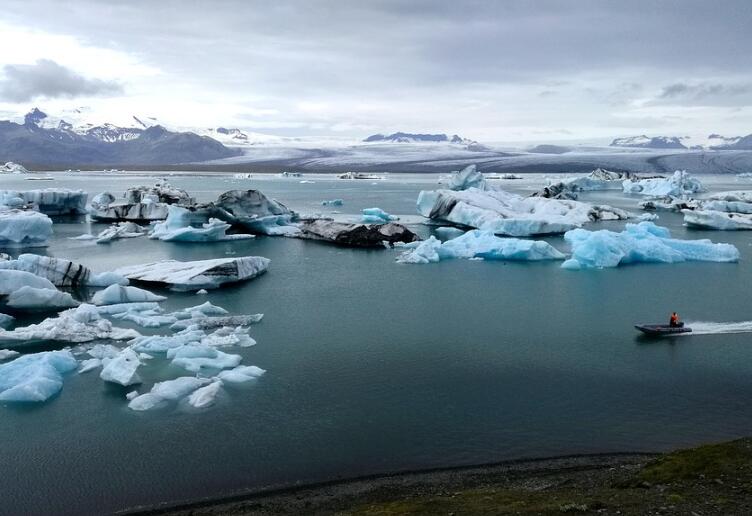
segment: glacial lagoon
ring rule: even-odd
[[[320,242],[274,237],[201,244],[162,242],[143,237],[102,244],[68,238],[107,228],[80,217],[57,217],[50,246],[33,252],[79,261],[97,271],[164,259],[193,260],[258,254],[272,260],[269,272],[256,279],[199,295],[149,288],[169,298],[162,304],[169,312],[208,301],[235,314],[264,313],[264,320],[250,329],[257,346],[231,350],[243,356],[243,363],[267,370],[257,382],[224,387],[214,406],[200,410],[173,404],[157,410],[135,412],[127,408],[126,388],[103,383],[95,373],[69,375],[60,394],[42,405],[1,405],[2,514],[91,514],[369,474],[570,454],[669,449],[748,435],[752,419],[752,333],[721,333],[733,327],[719,323],[752,321],[752,233],[684,228],[681,214],[661,212],[657,224],[669,228],[676,239],[706,239],[734,244],[742,254],[739,263],[637,264],[602,270],[565,271],[557,261],[532,263],[453,260],[424,265],[397,264],[398,250],[342,248]],[[204,202],[229,189],[257,189],[298,211],[355,219],[363,208],[379,207],[397,216],[423,238],[436,231],[415,213],[418,191],[437,188],[437,175],[390,175],[386,180],[337,180],[333,176],[307,175],[303,178],[253,177],[245,179],[216,174],[173,174],[167,179]],[[147,173],[122,175],[54,173],[54,181],[35,182],[3,176],[3,189],[81,188],[93,195],[105,190],[118,194],[129,186],[153,183],[163,175]],[[673,310],[705,333],[661,340],[645,340],[632,328],[636,322],[663,322]],[[638,212],[639,197],[608,191],[581,194],[580,199]],[[713,191],[752,188],[752,181],[730,176],[698,176]],[[509,190],[527,194],[547,182],[543,175],[530,174],[522,180],[492,181]],[[166,365],[144,368],[144,384],[179,374]],[[624,221],[595,223],[589,227],[622,230]],[[569,250],[562,237],[543,239],[565,253]],[[343,199],[343,206],[322,206],[322,200]],[[117,322],[145,333],[165,333],[164,329],[145,329]]]

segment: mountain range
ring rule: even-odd
[[[752,150],[752,134],[742,137],[727,137],[714,133],[709,135],[706,139],[699,141],[688,136],[677,137],[675,136],[659,136],[651,137],[643,135],[617,138],[613,140],[610,146],[615,147],[657,149],[713,150]]]

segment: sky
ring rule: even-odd
[[[155,118],[168,127],[239,127],[250,131],[287,136],[320,135],[359,138],[372,134],[398,131],[458,134],[481,141],[573,141],[642,134],[682,136],[718,133],[730,136],[752,134],[752,2],[746,0],[527,1],[421,0],[197,1],[4,0],[0,17],[0,118],[12,118],[36,106],[53,115],[83,107],[99,121],[123,122],[135,116]]]

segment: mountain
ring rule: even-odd
[[[543,144],[533,147],[527,151],[531,153],[548,154],[563,154],[571,151],[572,149],[568,147],[556,145],[548,144]]]
[[[725,142],[720,145],[713,146],[712,149],[717,150],[752,150],[752,134],[742,137],[728,138],[724,138]]]
[[[279,144],[286,140],[278,136],[246,131],[236,128],[217,127],[197,130],[193,131],[201,135],[210,137],[229,147],[240,147],[269,144]]]
[[[649,137],[645,135],[617,138],[616,137],[609,146],[616,147],[648,148],[651,149],[688,149],[681,141],[680,137],[669,137],[665,136]]]
[[[239,150],[227,148],[216,140],[190,132],[173,132],[157,124],[151,124],[152,119],[134,116],[132,125],[123,127],[109,123],[98,125],[90,123],[75,123],[49,117],[37,107],[24,116],[23,124],[0,120],[0,160],[45,165],[131,165],[172,164],[205,161],[230,157],[240,154]]]
[[[444,134],[430,134],[412,133],[396,132],[389,135],[377,134],[372,135],[364,139],[363,142],[370,143],[446,143],[464,146],[468,150],[479,152],[487,151],[489,148],[473,140],[461,137],[455,133],[451,138]]]

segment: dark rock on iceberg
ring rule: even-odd
[[[302,238],[327,241],[339,245],[354,247],[382,247],[386,243],[392,245],[397,242],[411,242],[419,240],[418,236],[403,225],[394,223],[380,224],[359,224],[336,222],[329,220],[318,219],[303,222],[299,225],[301,232],[298,236]]]

